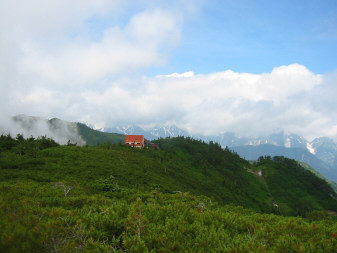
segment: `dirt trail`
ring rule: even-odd
[[[253,174],[258,177],[261,182],[265,185],[269,194],[271,203],[274,205],[272,206],[279,208],[279,205],[278,204],[273,197],[269,189],[268,184],[267,184],[263,175],[263,171],[261,170],[253,171],[255,170],[247,169],[247,171]]]

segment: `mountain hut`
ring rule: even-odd
[[[144,147],[145,145],[145,140],[144,135],[126,135],[124,144],[129,146],[136,147]]]

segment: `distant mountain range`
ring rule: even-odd
[[[150,140],[168,137],[187,136],[202,140],[207,142],[211,141],[219,143],[223,147],[227,146],[229,147],[251,145],[269,144],[291,148],[303,148],[314,154],[316,153],[316,149],[320,149],[318,153],[331,159],[331,156],[326,156],[326,151],[330,152],[332,148],[337,155],[337,145],[330,139],[326,137],[318,138],[311,142],[296,134],[286,133],[283,131],[271,134],[265,137],[254,137],[250,138],[246,137],[238,137],[234,132],[226,132],[222,134],[210,136],[207,136],[199,134],[191,134],[185,130],[179,128],[175,126],[157,126],[147,130],[135,125],[126,125],[124,126],[120,126],[98,129],[105,132],[125,134],[141,134]],[[326,150],[322,150],[321,147],[326,147]]]
[[[184,130],[174,126],[169,126],[153,127],[147,131],[138,126],[131,125],[100,129],[103,131],[112,133],[129,134],[142,134],[146,138],[151,140],[155,139],[168,137],[187,136],[207,142],[211,141],[219,143],[223,147],[227,146],[244,158],[250,160],[256,160],[260,156],[283,156],[307,163],[323,175],[329,179],[337,182],[337,144],[331,139],[327,137],[323,137],[317,138],[310,142],[298,135],[282,131],[271,134],[265,137],[255,137],[251,138],[245,137],[238,137],[232,132],[227,132],[222,134],[211,136],[197,135],[193,135]]]
[[[145,138],[149,140],[154,140],[154,139],[170,137],[186,136],[191,136],[188,132],[181,129],[175,126],[168,126],[154,127],[147,131],[138,126],[134,125],[128,125],[124,126],[118,126],[111,128],[109,128],[99,129],[105,132],[114,133],[118,133],[126,135],[131,134],[137,134],[144,135]]]
[[[100,129],[102,131],[111,133],[130,134],[141,134],[150,140],[161,138],[183,136],[187,137],[188,136],[193,138],[202,140],[207,142],[211,141],[219,143],[222,147],[229,146],[227,147],[248,146],[256,146],[264,144],[268,144],[278,146],[289,148],[298,148],[306,150],[329,165],[332,166],[337,166],[337,144],[331,139],[327,137],[323,137],[317,138],[310,142],[298,135],[284,132],[284,131],[273,133],[265,137],[254,137],[250,138],[246,137],[238,137],[232,132],[226,132],[222,134],[210,136],[200,135],[195,135],[191,134],[186,131],[175,126],[168,126],[154,127],[148,130],[147,131],[140,127],[135,125],[126,125]]]

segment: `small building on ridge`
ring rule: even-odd
[[[129,146],[136,147],[144,147],[145,145],[145,140],[144,135],[126,135],[124,144]]]

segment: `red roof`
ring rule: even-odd
[[[135,146],[142,146],[144,143],[144,135],[126,135],[124,144]]]

